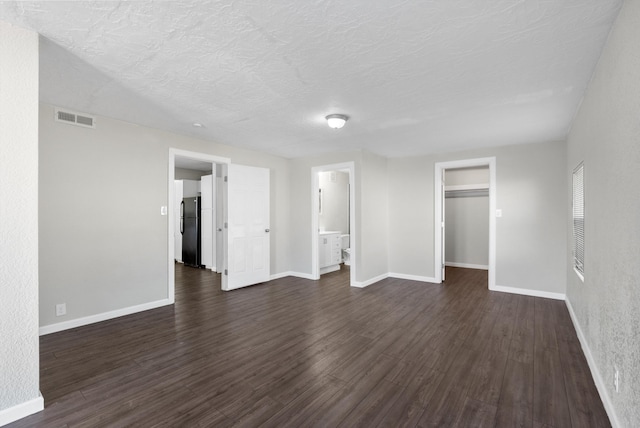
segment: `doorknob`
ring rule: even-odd
[[[265,229],[265,232],[268,233],[270,232],[270,229]]]

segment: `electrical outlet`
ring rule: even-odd
[[[60,304],[56,304],[56,316],[62,316],[66,314],[66,303],[62,303]]]
[[[618,368],[614,366],[614,384],[615,392],[617,393],[619,392],[620,384],[620,374]]]

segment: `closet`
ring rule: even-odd
[[[444,258],[446,266],[480,269],[488,269],[489,259],[489,171],[488,167],[473,167],[471,168],[447,169],[445,173],[445,251]]]

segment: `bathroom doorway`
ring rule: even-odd
[[[355,170],[353,161],[348,163],[328,165],[312,168],[312,275],[313,279],[319,279],[322,274],[343,269],[350,269],[350,285],[354,286],[356,279],[357,260],[356,251],[355,198],[354,192]]]

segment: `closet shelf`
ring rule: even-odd
[[[445,198],[468,197],[472,197],[489,196],[489,183],[480,183],[482,184],[458,185],[445,186]]]

